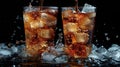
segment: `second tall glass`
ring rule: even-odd
[[[81,58],[79,59],[86,58],[87,58],[91,51],[92,41],[92,39],[94,27],[95,23],[94,25],[94,20],[96,15],[95,11],[95,7],[79,7],[77,10],[79,11],[76,11],[76,8],[74,7],[63,7],[62,10],[62,15],[63,27],[64,39],[65,43],[65,47],[64,51],[67,53],[70,58],[75,58],[73,59]]]

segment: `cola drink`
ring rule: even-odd
[[[95,24],[94,22],[95,22],[96,13],[95,11],[95,7],[92,6],[88,4],[84,4],[86,5],[83,7],[76,7],[78,8],[72,7],[62,7],[62,16],[63,28],[64,38],[65,48],[64,50],[68,55],[69,56],[72,58],[87,58],[91,51],[92,40],[93,32]]]
[[[57,20],[57,7],[42,7],[42,10],[40,9],[41,7],[39,6],[33,6],[29,7],[28,6],[24,7],[23,17],[24,21],[24,23],[25,36],[26,44],[26,50],[29,55],[29,56],[34,57],[39,57],[37,56],[41,57],[41,54],[46,51],[49,51],[46,49],[50,46],[54,46],[55,29],[56,28]]]

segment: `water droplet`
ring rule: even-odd
[[[20,26],[16,26],[18,27],[16,28],[20,30],[22,28]]]
[[[109,33],[104,33],[105,36],[109,35],[107,34]]]
[[[116,38],[119,38],[119,35],[116,35]]]
[[[107,23],[104,23],[104,27],[106,24]]]
[[[109,41],[111,39],[108,37],[106,37],[106,40]]]
[[[97,43],[98,41],[96,38],[95,42]]]

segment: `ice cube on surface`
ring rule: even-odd
[[[41,55],[43,60],[46,61],[50,62],[51,61],[52,62],[56,56],[50,53],[46,52],[43,52],[45,53],[41,53],[43,54]]]
[[[99,53],[105,55],[107,53],[107,49],[103,46],[102,46],[98,48],[97,51]]]
[[[13,53],[17,53],[18,52],[18,48],[16,46],[12,46],[11,49]]]
[[[120,46],[116,44],[112,44],[112,46],[107,50],[110,51],[116,51],[120,49]]]
[[[109,57],[117,61],[120,61],[120,46],[116,44],[112,44],[112,45],[108,50],[108,54],[107,52],[108,56]]]
[[[94,44],[92,44],[92,51],[93,51],[98,49],[96,45]]]
[[[8,46],[5,45],[5,43],[0,43],[0,49],[8,49]]]
[[[93,48],[94,50],[93,49],[91,53],[88,57],[95,60],[105,61],[109,59],[105,58],[109,55],[107,55],[107,49],[102,46],[97,49],[94,49],[97,47]]]
[[[66,55],[62,55],[58,57],[57,57],[54,59],[56,63],[66,63],[68,59]]]
[[[32,56],[26,52],[28,51],[23,50],[25,51],[23,51],[19,53],[18,52],[18,56],[25,58],[30,57],[28,56]]]
[[[111,58],[113,59],[120,62],[120,48],[119,51],[115,51],[114,56]]]
[[[12,54],[13,53],[9,50],[0,49],[0,55],[11,56]]]

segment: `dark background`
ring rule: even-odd
[[[110,46],[112,45],[110,44],[117,43],[115,44],[120,44],[120,34],[119,30],[120,32],[119,25],[119,7],[117,3],[120,3],[115,1],[114,2],[109,0],[108,1],[104,0],[103,1],[99,0],[78,0],[79,2],[79,6],[83,6],[85,4],[83,3],[88,3],[97,7],[96,13],[97,13],[96,17],[95,28],[94,32],[93,43],[97,45],[98,46],[104,45],[106,48]],[[2,0],[0,3],[0,10],[1,8],[0,17],[0,42],[15,42],[17,40],[24,40],[24,30],[22,16],[23,8],[24,6],[28,6],[28,5],[30,1],[31,0]],[[45,0],[44,2],[44,6],[74,6],[75,4],[74,0]],[[39,2],[39,0],[34,0],[32,3],[33,6],[37,6],[40,5]]]

